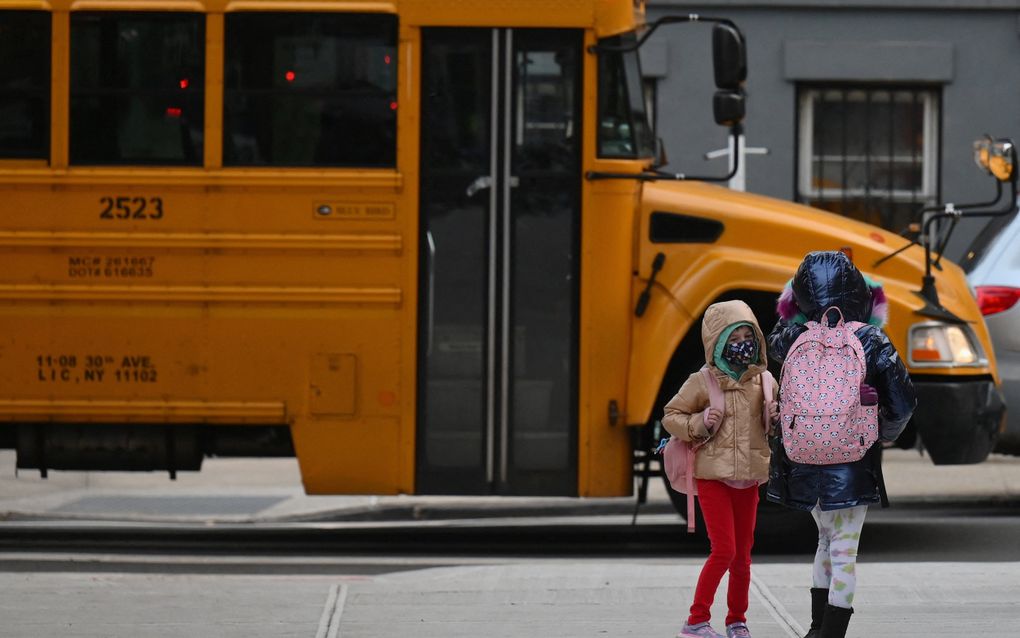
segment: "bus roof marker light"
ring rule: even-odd
[[[289,84],[295,80],[296,76],[295,72],[291,70],[287,70],[284,75],[285,79]]]

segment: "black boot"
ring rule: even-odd
[[[846,632],[853,609],[838,607],[827,605],[824,614],[822,626],[818,634],[818,638],[845,638]]]
[[[827,605],[829,591],[828,588],[811,588],[811,622],[808,633],[803,638],[817,638],[822,625],[824,613]]]

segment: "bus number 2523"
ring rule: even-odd
[[[161,219],[164,214],[162,197],[122,196],[105,196],[98,199],[101,209],[99,217],[103,219],[150,219],[154,220]]]

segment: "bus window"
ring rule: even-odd
[[[0,159],[47,159],[49,155],[49,99],[51,18],[49,13],[40,11],[2,11],[0,15],[0,60],[6,61],[0,68]]]
[[[114,165],[133,164],[202,165],[205,27],[201,14],[145,12],[84,12],[71,14],[70,162],[79,165]]]
[[[633,159],[654,156],[654,144],[646,113],[637,51],[623,52],[605,52],[599,54],[599,83],[598,142],[599,156],[607,158]],[[630,44],[634,41],[634,33],[605,39],[599,43],[609,46],[618,46]]]
[[[560,171],[575,171],[579,162],[576,139],[580,133],[575,117],[575,105],[580,96],[575,95],[579,65],[573,52],[550,48],[551,50],[529,50],[516,61],[520,75],[519,97],[520,109],[515,135],[515,145],[529,154],[529,164],[519,170]]]
[[[229,13],[225,20],[224,166],[324,166],[395,167],[396,145],[396,61],[397,19],[394,15],[323,13]]]

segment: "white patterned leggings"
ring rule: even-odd
[[[813,567],[813,584],[815,588],[825,588],[829,590],[828,603],[833,606],[851,609],[856,585],[856,565],[859,541],[867,510],[867,505],[829,511],[822,511],[817,504],[811,512],[818,528],[818,544]]]

